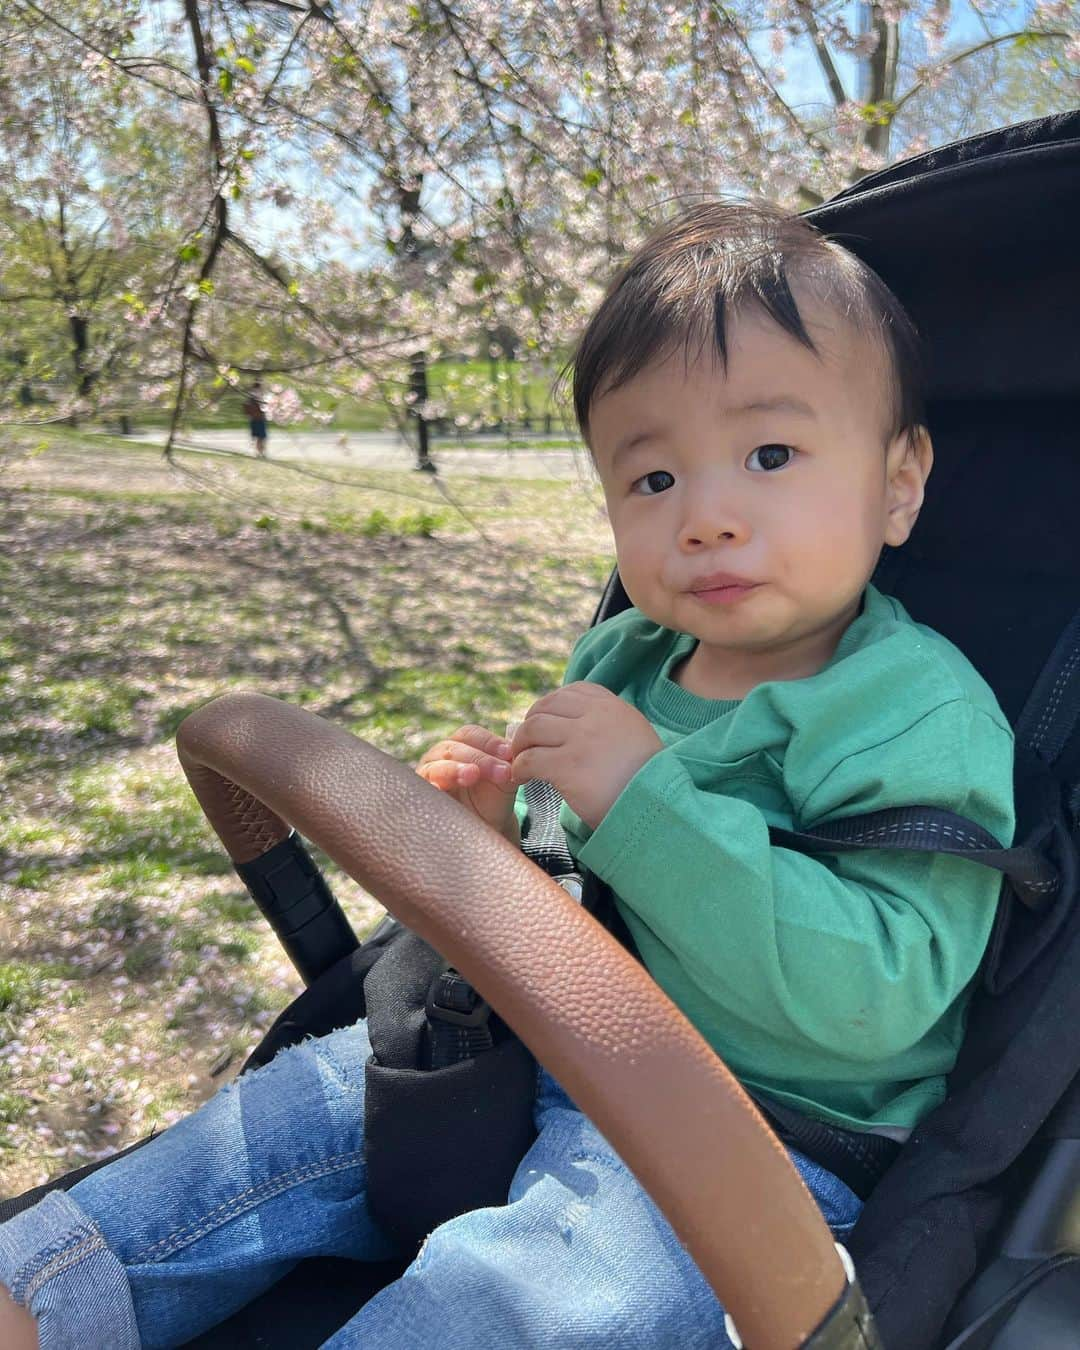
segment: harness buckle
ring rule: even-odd
[[[478,1027],[486,1024],[491,1014],[491,1007],[455,969],[449,968],[438,973],[429,986],[425,1007],[427,1018],[462,1027]]]
[[[456,970],[448,968],[439,972],[429,986],[425,1006],[427,1017],[423,1066],[430,1069],[444,1068],[472,1059],[494,1047],[494,1039],[489,1021],[492,1011],[490,1006]]]

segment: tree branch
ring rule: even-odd
[[[184,0],[184,10],[192,38],[200,84],[200,98],[206,115],[214,194],[212,205],[214,224],[208,249],[203,259],[198,278],[200,284],[211,276],[218,256],[228,234],[228,210],[223,192],[225,171],[224,150],[216,109],[211,94],[212,65],[206,47],[196,0]],[[189,300],[183,325],[179,379],[164,454],[170,460],[186,397],[189,361],[193,354],[192,337],[195,317],[203,292],[198,288]]]
[[[799,10],[805,28],[813,46],[835,106],[840,107],[847,102],[847,96],[827,44],[822,36],[815,17],[812,5],[806,0],[797,0]]]
[[[943,67],[950,68],[959,64],[964,60],[982,51],[999,45],[1005,42],[1020,40],[1046,40],[1061,41],[1071,37],[1068,32],[1057,30],[1043,30],[1023,29],[1004,34],[1000,34],[986,39],[952,55],[938,64]],[[896,99],[892,107],[892,118],[913,97],[926,87],[927,81],[923,79],[917,81],[900,97]]]

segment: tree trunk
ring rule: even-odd
[[[436,473],[436,467],[429,455],[429,424],[423,410],[426,405],[428,390],[425,353],[421,351],[413,354],[411,361],[410,384],[410,394],[414,396],[409,405],[409,417],[415,421],[417,437],[417,461],[415,467],[418,472]]]
[[[429,426],[425,411],[428,394],[428,387],[425,351],[418,351],[412,355],[410,366],[410,398],[407,416],[416,423],[416,460],[415,470],[432,474],[438,471],[429,454]],[[422,252],[414,229],[420,210],[421,177],[412,184],[408,185],[399,180],[397,186],[403,225],[400,244],[401,254],[407,265],[417,263]]]
[[[888,159],[892,127],[893,106],[896,95],[896,80],[899,51],[899,24],[885,18],[879,5],[875,4],[870,7],[870,28],[878,37],[877,47],[868,59],[865,67],[867,83],[866,102],[879,110],[878,116],[869,126],[866,135],[867,147],[884,158]]]
[[[89,349],[89,326],[87,318],[75,313],[69,313],[69,325],[72,341],[72,360],[76,378],[76,385],[79,396],[84,397],[88,395],[95,381],[94,372],[87,369],[87,357]]]

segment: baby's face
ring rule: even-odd
[[[746,687],[767,678],[793,678],[821,669],[856,610],[883,543],[902,544],[918,511],[925,469],[919,477],[914,513],[897,510],[897,467],[910,460],[905,439],[886,448],[885,357],[824,309],[799,296],[800,310],[820,355],[802,346],[766,316],[752,311],[728,323],[728,369],[710,349],[688,367],[681,352],[595,400],[590,415],[591,440],[615,537],[619,571],[630,598],[651,620],[699,638],[698,674],[735,667],[747,673]],[[901,497],[914,485],[904,478],[919,467],[900,468]]]

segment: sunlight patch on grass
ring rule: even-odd
[[[132,731],[131,711],[142,691],[131,687],[89,678],[46,684],[40,688],[39,697],[47,703],[53,716],[64,726],[77,734],[99,732],[122,734]]]
[[[0,964],[0,1014],[12,1015],[25,1012],[39,1001],[42,991],[42,972],[40,967],[27,963],[10,961]]]
[[[210,829],[169,747],[166,754],[146,763],[146,756],[129,756],[74,770],[67,778],[66,787],[85,838],[87,849],[108,860],[110,870],[106,878],[118,887],[145,886],[167,880],[171,870],[180,863],[217,873],[223,870]]]
[[[379,691],[358,695],[350,704],[348,726],[357,734],[365,737],[387,752],[410,760],[436,737],[470,721],[501,732],[507,721],[532,703],[539,694],[557,686],[563,666],[559,661],[514,664],[503,671],[477,669],[470,649],[462,657],[458,669],[411,669],[394,672]]]

